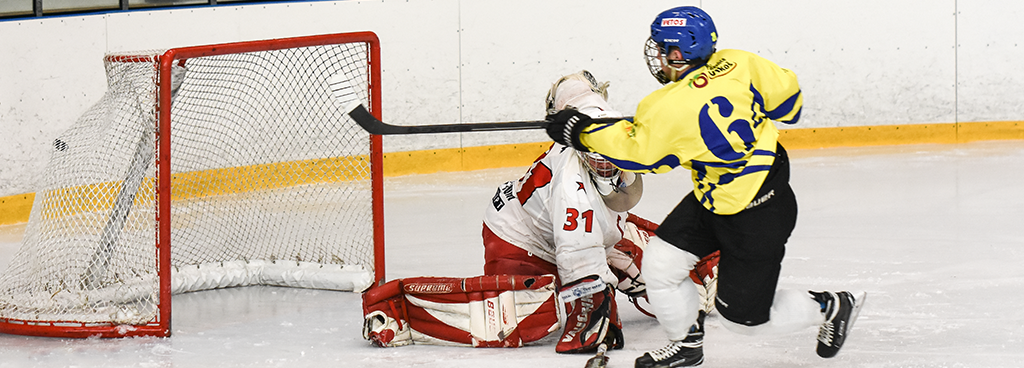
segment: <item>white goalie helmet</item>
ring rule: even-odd
[[[602,112],[613,112],[607,102],[607,94],[608,82],[598,82],[594,76],[587,70],[582,71],[564,76],[555,82],[549,90],[546,99],[546,110],[548,114],[554,114],[561,110],[569,108],[578,110],[594,117]],[[610,178],[619,173],[617,168],[602,156],[596,153],[577,152],[578,157],[591,172],[601,178]]]
[[[607,90],[610,82],[599,82],[587,69],[582,71],[563,76],[555,82],[549,90],[546,99],[546,110],[549,115],[564,109],[575,109],[593,118],[610,117],[622,117],[621,113],[611,108],[607,101]],[[590,172],[596,181],[610,183],[621,171],[601,154],[577,151],[578,158]]]
[[[616,177],[620,171],[618,167],[617,167],[599,153],[575,151],[586,168],[594,175],[603,179],[610,179]]]
[[[598,109],[597,111],[612,111],[607,102],[607,89],[610,82],[598,82],[590,72],[586,70],[582,71],[562,77],[551,86],[546,98],[546,113],[553,114],[564,109],[571,108],[587,113],[593,117],[598,117],[588,113],[587,109]]]

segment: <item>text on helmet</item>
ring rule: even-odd
[[[666,18],[661,21],[661,26],[666,27],[675,27],[673,26],[683,27],[687,25],[687,18]]]

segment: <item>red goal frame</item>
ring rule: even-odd
[[[171,223],[160,219],[171,219],[171,112],[171,68],[174,63],[190,58],[259,51],[267,51],[312,46],[363,42],[368,45],[369,106],[372,114],[379,119],[381,115],[381,90],[380,42],[376,34],[368,31],[206,45],[171,49],[153,59],[148,56],[109,56],[116,61],[159,62],[159,68],[155,162],[156,168],[156,217],[157,221],[155,255],[159,272],[159,310],[155,319],[144,325],[116,325],[112,323],[86,323],[70,321],[29,321],[0,319],[0,333],[35,336],[80,338],[93,337],[120,337],[149,336],[166,337],[171,335]],[[370,134],[369,138],[372,199],[374,271],[372,286],[381,285],[385,280],[383,193],[382,136]]]

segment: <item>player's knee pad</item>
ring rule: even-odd
[[[554,275],[530,276],[496,275],[468,278],[418,277],[395,280],[363,293],[364,338],[381,347],[389,347],[413,344],[456,345],[483,347],[514,347],[543,338],[556,330],[559,325],[555,291],[555,279]]]
[[[654,287],[673,288],[690,278],[690,272],[700,259],[691,253],[679,249],[658,237],[652,237],[645,251],[645,261],[642,269],[648,289]]]
[[[565,313],[565,326],[561,337],[556,345],[556,353],[585,353],[595,351],[601,343],[605,343],[608,349],[620,349],[624,344],[621,321],[618,316],[617,308],[614,297],[614,289],[608,285],[597,275],[593,275],[569,283],[562,287],[559,293],[559,299],[564,303]]]

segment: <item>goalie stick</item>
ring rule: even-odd
[[[605,368],[607,365],[609,359],[606,354],[607,350],[607,344],[601,343],[598,348],[597,352],[594,357],[590,358],[586,363],[585,368]]]
[[[385,135],[421,134],[485,131],[499,131],[537,129],[544,129],[548,124],[547,120],[533,121],[522,121],[452,124],[444,124],[409,126],[402,126],[387,124],[374,117],[359,100],[354,89],[346,78],[339,74],[330,78],[329,83],[333,98],[344,104],[344,111],[358,124],[370,134]],[[632,117],[624,118],[603,118],[591,119],[596,123],[612,123],[625,119],[632,119]]]
[[[138,141],[131,163],[119,188],[96,251],[95,251],[83,276],[83,283],[89,288],[95,289],[103,287],[104,277],[114,258],[121,236],[139,190],[142,186],[147,171],[155,158],[154,148],[156,132],[150,129],[144,129]],[[185,60],[179,60],[177,65],[178,69],[171,69],[171,97],[172,101],[176,98],[178,90],[184,78],[185,68]],[[67,144],[59,139],[59,144],[55,141],[56,148],[62,151],[67,149]]]
[[[135,198],[145,177],[146,172],[154,158],[153,147],[156,132],[144,131],[139,139],[133,158],[127,173],[118,190],[114,204],[106,223],[98,247],[92,256],[84,277],[84,284],[93,289],[101,287],[104,275],[110,265],[122,232],[133,206]]]

